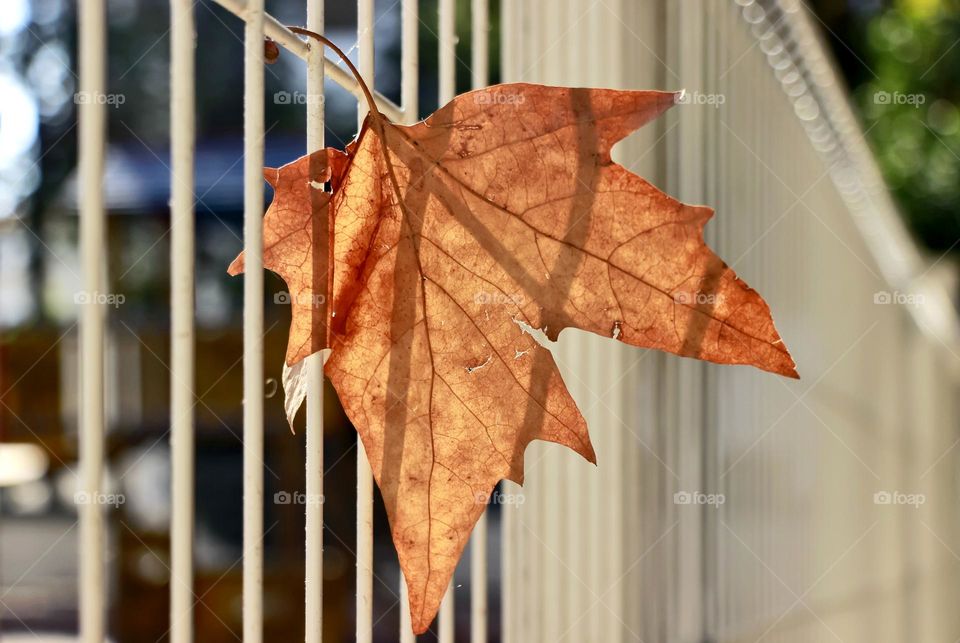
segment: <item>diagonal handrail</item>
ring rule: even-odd
[[[265,34],[287,50],[306,61],[311,47],[310,43],[303,40],[274,17],[269,14],[264,14],[264,22]],[[356,80],[331,57],[325,57],[325,75],[362,101],[363,97],[362,91]],[[381,112],[393,121],[398,122],[403,120],[403,109],[388,98],[378,92],[374,92],[374,98]],[[243,20],[247,10],[247,0],[215,0],[218,4]]]

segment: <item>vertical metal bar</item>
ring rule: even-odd
[[[560,552],[569,567],[564,569],[565,573],[586,579],[588,573],[586,558],[583,554],[588,546],[581,527],[583,516],[579,511],[563,511],[565,518],[562,522],[565,537],[563,547]],[[587,640],[582,613],[586,606],[581,601],[579,581],[562,583],[560,611],[564,616],[562,628],[566,640],[575,641]],[[567,470],[561,473],[563,501],[567,507],[586,507],[587,501],[584,497],[584,480],[578,473],[583,463],[564,461]],[[567,47],[565,64],[572,75],[564,84],[576,86],[593,86],[589,81],[589,59],[579,48]],[[568,387],[575,399],[590,400],[590,392],[578,378],[571,378]],[[571,342],[571,346],[564,352],[569,363],[582,364],[583,342]],[[567,10],[568,22],[572,23],[583,14],[583,3],[578,0],[567,0]],[[583,25],[564,24],[563,29],[577,29]],[[592,406],[596,403],[592,400],[588,403]],[[594,602],[591,596],[587,604]]]
[[[263,344],[263,221],[264,98],[264,0],[247,0],[245,35],[244,88],[244,239],[245,245],[243,363],[244,425],[243,598],[243,643],[262,643],[263,573]]]
[[[623,493],[624,481],[621,457],[625,447],[623,438],[625,430],[602,432],[599,439],[605,444],[597,449],[599,454],[604,447],[608,455],[604,465],[598,471],[605,501],[601,508],[602,523],[607,531],[602,540],[596,541],[596,545],[605,544],[601,558],[601,584],[592,586],[589,593],[608,592],[604,597],[602,640],[614,640],[626,638],[622,625],[623,621],[621,576],[624,571],[622,526],[624,503]],[[618,423],[624,408],[623,387],[620,382],[624,368],[601,368],[590,384],[609,394],[608,401],[603,405],[602,424]],[[623,60],[623,35],[626,30],[622,24],[605,36],[603,55],[606,74],[600,86],[624,88]],[[602,349],[586,357],[598,364],[622,365],[624,346],[612,341],[603,341]],[[612,0],[605,5],[619,23],[628,3],[621,0]],[[623,145],[620,150],[614,150],[613,155],[622,163]]]
[[[481,643],[487,640],[487,617],[488,613],[487,594],[488,579],[487,560],[487,543],[488,537],[487,512],[483,513],[474,529],[472,538],[471,561],[471,643]]]
[[[471,643],[484,643],[487,639],[487,627],[488,605],[487,597],[488,579],[487,545],[488,535],[487,512],[484,512],[474,529],[471,551]],[[489,46],[489,13],[488,0],[473,0],[471,23],[472,33],[471,84],[474,89],[485,87],[489,82],[488,62]]]
[[[172,478],[170,639],[172,643],[191,643],[193,638],[193,576],[192,545],[194,526],[194,420],[193,410],[195,355],[194,342],[194,238],[195,60],[195,32],[192,0],[171,0],[171,140],[172,160],[171,193],[171,373],[171,438]]]
[[[456,65],[455,0],[440,0],[439,7],[439,102],[441,106],[452,100],[456,92]],[[454,582],[452,578],[441,604],[438,617],[439,637],[439,643],[453,643],[454,637],[455,602],[454,589]]]
[[[106,141],[106,103],[103,99],[106,88],[106,10],[104,0],[88,0],[79,7],[79,65],[80,91],[79,112],[80,237],[83,280],[87,298],[80,312],[82,383],[80,430],[81,492],[86,501],[80,505],[80,570],[79,589],[81,638],[86,643],[101,643],[105,637],[104,525],[101,504],[97,501],[103,479],[105,430],[104,411],[104,356],[105,312],[99,294],[105,291],[104,258],[106,252],[104,199],[102,187]]]
[[[419,121],[419,77],[418,44],[419,17],[417,0],[402,0],[401,49],[401,102],[404,123],[411,124]],[[414,643],[415,637],[413,633],[409,607],[409,598],[405,580],[401,571],[400,580],[400,629],[399,633],[400,643]]]
[[[488,61],[489,53],[489,0],[473,0],[471,25],[472,31],[472,56],[471,61],[472,83],[473,88],[485,87],[489,82],[489,65]]]
[[[307,356],[305,364],[307,375],[307,409],[305,479],[306,483],[305,524],[305,643],[321,643],[323,626],[323,511],[324,429],[323,413],[324,399],[324,365],[326,352]],[[307,152],[311,153],[324,147],[324,48],[320,42],[311,41],[307,62],[307,105],[306,114]],[[324,0],[307,0],[307,28],[317,33],[324,32]],[[320,213],[323,220],[314,224],[322,230],[327,230],[326,211]],[[325,273],[329,268],[325,254],[320,273]],[[326,300],[319,309],[319,314],[327,315]]]
[[[456,91],[456,63],[455,0],[440,0],[439,5],[439,102],[441,106],[454,98]]]
[[[563,479],[562,469],[566,467],[565,460],[567,454],[545,449],[539,444],[542,453],[530,475],[536,482],[536,506],[537,510],[536,535],[539,557],[538,574],[540,589],[536,595],[538,618],[537,639],[553,641],[560,640],[564,629],[560,626],[564,614],[562,608],[564,584],[560,572],[561,561],[555,554],[563,551],[563,537],[564,533],[561,517],[564,513],[561,504]],[[565,32],[563,4],[556,2],[542,13],[542,18],[538,21],[542,39],[534,72],[538,81],[558,85],[563,84],[564,76],[567,71],[562,48],[558,48],[557,42]],[[567,358],[565,349],[561,348],[557,360],[564,363],[571,363]],[[573,360],[574,367],[579,373],[578,362]],[[573,217],[581,213],[571,213]]]
[[[501,635],[504,643],[513,643],[517,642],[516,611],[517,602],[516,593],[517,530],[518,524],[517,513],[512,506],[507,510],[501,512],[501,566],[500,573]],[[520,0],[501,0],[501,10],[500,75],[503,82],[513,82],[518,80],[519,52],[518,42],[519,38],[518,20]],[[516,494],[522,491],[514,482],[504,480],[501,484],[501,492]]]
[[[438,618],[438,639],[440,643],[454,643],[455,638],[455,603],[454,580],[451,579],[441,603]]]
[[[409,598],[406,584],[402,571],[400,577],[400,624],[399,639],[400,643],[414,643],[416,639],[412,629],[412,623],[409,608]]]
[[[357,454],[357,530],[356,607],[356,643],[372,643],[373,576],[373,477],[369,461],[362,443],[358,435]],[[374,0],[359,0],[357,25],[359,56],[358,70],[372,92],[374,85]],[[367,110],[363,103],[358,103],[358,127],[362,126]]]
[[[401,88],[401,103],[405,123],[411,124],[419,121],[419,82],[418,35],[419,23],[418,4],[417,0],[402,0],[402,21]]]

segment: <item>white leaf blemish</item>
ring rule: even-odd
[[[476,366],[469,367],[471,366],[466,367],[466,371],[469,373],[472,373],[485,367],[492,362],[492,355],[490,355],[483,363]]]
[[[521,329],[521,335],[526,334],[530,335],[539,345],[549,350],[550,345],[553,343],[546,334],[547,327],[545,326],[541,329],[534,328],[521,319],[515,316],[510,319]]]
[[[324,183],[316,181],[317,180],[311,180],[309,183],[310,187],[314,189],[323,191],[325,188]]]

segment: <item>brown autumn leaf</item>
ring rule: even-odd
[[[325,368],[363,442],[384,500],[397,552],[408,585],[413,629],[420,634],[431,624],[470,533],[498,480],[523,481],[523,450],[536,438],[566,445],[591,462],[596,460],[583,417],[564,385],[550,351],[533,336],[537,328],[553,341],[564,328],[579,328],[634,345],[725,364],[747,364],[795,378],[795,365],[776,331],[767,304],[704,244],[702,231],[713,210],[680,203],[610,159],[611,146],[675,104],[675,93],[566,88],[510,83],[461,95],[416,126],[400,126],[370,117],[345,153],[327,148],[266,174],[276,193],[265,219],[265,266],[286,279],[294,309],[284,376],[291,423],[302,396],[301,359],[325,347],[325,312],[320,300],[330,292],[330,356]],[[314,222],[325,207],[333,220],[331,247]],[[326,251],[334,268],[332,288],[316,269]],[[242,271],[242,254],[230,267],[231,275]]]

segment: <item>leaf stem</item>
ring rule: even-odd
[[[320,34],[304,28],[293,26],[287,26],[291,31],[297,34],[312,38],[331,48],[341,60],[346,63],[361,89],[368,105],[369,115],[372,120],[374,129],[380,141],[389,180],[397,201],[397,206],[404,215],[404,219],[410,228],[410,213],[405,202],[390,155],[386,134],[387,125],[394,125],[385,115],[380,112],[370,89],[355,66],[343,51],[327,38]],[[423,274],[422,265],[419,272]],[[411,239],[414,233],[411,228]],[[361,134],[358,132],[358,141]],[[419,256],[416,257],[419,265]]]
[[[329,39],[322,35],[313,31],[301,27],[293,26],[287,26],[287,29],[297,34],[312,38],[327,46],[332,49],[341,60],[347,65],[358,84],[364,96],[371,114],[377,121],[387,118],[379,110],[371,91],[355,66],[345,53]]]

